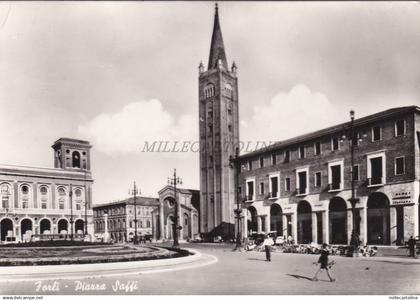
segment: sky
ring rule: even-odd
[[[92,173],[94,178],[93,201],[97,204],[125,198],[135,180],[143,195],[156,197],[176,168],[185,188],[199,188],[199,166],[198,153],[194,151],[168,153],[143,151],[146,142],[160,141],[181,142],[198,142],[198,66],[201,61],[207,65],[214,14],[214,2],[1,2],[0,7],[0,125],[2,136],[0,143],[0,163],[23,166],[53,167],[53,142],[61,137],[85,139],[92,143]],[[221,27],[229,66],[234,61],[238,67],[240,130],[240,139],[245,142],[277,141],[347,121],[351,109],[356,110],[356,118],[394,107],[420,104],[420,2],[218,2]]]

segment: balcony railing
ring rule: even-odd
[[[300,187],[296,189],[296,192],[297,196],[302,195],[306,195],[307,193],[307,189],[306,187],[304,188]]]
[[[252,194],[248,195],[246,195],[246,201],[253,201],[254,199],[254,195]]]
[[[385,182],[384,177],[371,177],[373,178],[368,178],[368,186],[383,185]]]
[[[330,191],[334,191],[342,189],[341,188],[341,182],[332,182],[334,183],[330,183],[328,186],[328,190]]]
[[[270,192],[270,198],[277,198],[278,196],[278,192],[277,191],[275,192],[271,191],[273,192]]]

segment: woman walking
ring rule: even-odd
[[[329,252],[327,248],[327,244],[324,243],[321,250],[321,254],[318,261],[318,264],[320,264],[320,266],[312,280],[314,281],[318,281],[318,279],[317,277],[319,273],[322,269],[325,269],[329,278],[331,282],[335,281],[334,277],[333,279],[329,271],[329,262],[328,255],[329,257]]]

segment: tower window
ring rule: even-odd
[[[232,115],[232,109],[230,108],[228,108],[227,113],[228,111],[228,115]]]
[[[213,97],[215,94],[215,89],[214,85],[211,84],[207,85],[204,89],[204,94],[205,98]]]
[[[226,84],[224,88],[224,93],[226,97],[231,98],[233,93],[232,92],[232,86],[230,84]]]
[[[231,132],[232,131],[232,127],[229,123],[228,127],[228,131]]]
[[[72,164],[73,168],[80,168],[80,153],[78,151],[74,151],[72,154]]]

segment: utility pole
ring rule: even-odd
[[[71,212],[69,213],[71,213],[70,218],[71,240],[72,241],[74,240],[73,229],[73,204],[72,197],[73,193],[72,188],[72,184],[70,184],[70,190],[69,194],[70,200],[70,208]]]

